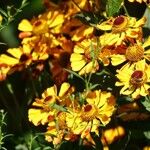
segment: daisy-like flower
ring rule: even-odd
[[[30,46],[28,45],[23,45],[21,48],[21,46],[18,48],[9,48],[6,52],[8,53],[0,55],[0,60],[1,64],[6,65],[11,67],[9,71],[9,73],[12,73],[17,70],[20,71],[27,67],[34,61],[34,62],[37,61],[44,60],[48,58],[48,54],[40,52],[34,52]]]
[[[57,88],[55,85],[45,90],[42,94],[42,98],[40,99],[37,98],[33,103],[31,109],[29,109],[28,114],[29,121],[30,121],[36,126],[40,125],[38,124],[46,125],[47,123],[47,130],[45,133],[45,139],[49,142],[53,142],[54,145],[60,144],[62,140],[66,138],[66,140],[74,140],[77,138],[73,134],[69,129],[66,124],[66,119],[67,107],[72,107],[72,105],[74,106],[76,105],[71,103],[73,103],[70,98],[71,93],[74,91],[74,88],[70,86],[70,84],[66,82],[64,82],[61,86],[59,92],[57,92]]]
[[[33,108],[29,109],[28,113],[29,121],[30,121],[35,125],[44,124],[48,122],[49,120],[49,116],[54,117],[55,113],[59,112],[60,111],[66,111],[64,107],[63,109],[63,106],[69,104],[67,103],[70,95],[74,90],[74,88],[69,85],[71,84],[64,82],[61,86],[58,94],[57,89],[57,87],[55,85],[45,90],[42,94],[42,98],[40,99],[37,98],[33,104],[32,103]],[[59,106],[60,104],[60,108]]]
[[[142,31],[141,27],[145,24],[146,20],[145,16],[137,21],[136,18],[132,17],[127,17],[122,15],[115,18],[111,18],[108,20],[103,22],[99,25],[97,25],[97,29],[98,28],[101,30],[107,31],[111,31],[110,33],[106,33],[100,37],[101,45],[119,45],[123,43],[124,41],[132,39],[137,39],[141,40]]]
[[[132,98],[135,99],[139,97],[140,96],[145,96],[149,94],[150,84],[149,86],[150,78],[150,66],[145,63],[145,60],[140,60],[142,61],[139,61],[135,64],[129,65],[131,64],[127,64],[123,66],[120,70],[117,70],[117,75],[115,76],[119,79],[118,80],[115,85],[117,86],[121,86],[120,94],[125,95],[131,95]]]
[[[70,131],[66,124],[66,112],[59,112],[55,115],[55,119],[54,117],[50,120],[49,121],[47,129],[47,132],[45,134],[45,139],[49,142],[53,142],[54,145],[60,144],[64,138],[66,140],[72,141],[76,140],[78,137]]]
[[[97,129],[101,126],[99,125],[104,125],[104,126],[110,122],[111,118],[112,115],[115,109],[115,98],[109,93],[96,90],[97,91],[90,92],[87,94],[86,99],[87,104],[84,104],[81,109],[80,111],[70,111],[70,113],[66,114],[66,121],[69,128],[70,126],[70,128],[74,134],[81,135],[81,138],[87,138],[85,137],[91,133],[89,132],[95,132],[98,136],[99,134],[99,130]]]
[[[64,21],[64,16],[61,12],[57,11],[52,11],[54,10],[50,11],[49,11],[46,13],[38,16],[38,18],[33,19],[30,21],[26,19],[23,19],[20,23],[18,27],[19,30],[22,31],[19,36],[23,39],[26,34],[27,37],[33,35],[37,35],[46,33],[50,30],[51,33],[58,33],[60,32],[60,28],[62,25]]]
[[[139,61],[143,59],[147,59],[146,60],[150,61],[150,49],[148,48],[150,45],[150,37],[143,43],[139,41],[136,42],[138,43],[134,43],[128,46],[126,50],[125,49],[124,53],[120,54],[114,54],[110,56],[112,65],[116,66],[126,61],[130,63],[132,62],[133,63],[137,63],[135,62]]]
[[[99,49],[97,45],[96,39],[86,39],[81,42],[82,43],[77,43],[77,45],[75,45],[74,50],[74,51],[71,55],[70,62],[71,60],[71,66],[73,71],[79,71],[79,75],[81,75],[86,74],[92,72],[90,73],[94,73],[95,71],[99,69],[99,65],[97,60],[98,56]]]
[[[10,48],[7,50],[7,54],[4,54],[0,55],[0,61],[1,63],[11,67],[11,71],[9,72],[12,72],[16,70],[22,70],[25,66],[29,66],[31,64],[32,60],[32,56],[31,54],[32,50],[31,48],[27,46],[22,46],[24,47],[14,48]]]

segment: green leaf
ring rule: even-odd
[[[148,96],[146,96],[145,99],[142,99],[141,102],[143,106],[144,106],[146,110],[150,112],[150,97]]]
[[[54,103],[51,107],[55,109],[60,111],[67,112],[67,109],[62,106],[55,104]]]
[[[102,84],[95,84],[91,86],[90,85],[90,90],[92,90],[101,85]]]
[[[121,7],[121,5],[123,1],[124,0],[108,0],[106,6],[106,12],[109,17],[116,15],[119,11]]]
[[[8,17],[7,13],[2,9],[0,7],[0,12],[3,16]]]
[[[65,68],[65,70],[71,74],[72,74],[77,77],[84,81],[84,80],[80,75],[73,71],[69,70]]]
[[[85,24],[89,24],[89,25],[93,24],[97,24],[99,21],[100,19],[101,21],[102,17],[98,16],[95,14],[91,12],[84,11],[77,13],[74,17],[79,19],[79,20]]]
[[[150,131],[146,131],[143,133],[146,138],[149,139],[150,139]]]

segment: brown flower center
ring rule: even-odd
[[[132,46],[129,46],[126,51],[126,58],[127,60],[135,62],[141,60],[144,56],[144,49],[140,46],[136,44]]]
[[[48,30],[48,26],[46,21],[42,19],[38,19],[40,20],[36,20],[33,24],[33,33],[36,34],[42,34],[47,32]]]
[[[26,54],[22,54],[20,58],[20,62],[24,62],[28,60],[29,58],[30,57]]]
[[[42,24],[41,20],[38,20],[34,22],[34,26],[38,26]]]
[[[131,79],[130,80],[131,84],[137,87],[142,85],[144,81],[144,76],[143,71],[139,70],[136,70],[136,72],[135,70],[131,76]]]
[[[128,22],[128,21],[127,17],[123,16],[118,16],[114,21],[113,23],[112,30],[115,34],[116,33],[124,31],[126,29]]]
[[[124,21],[125,20],[123,16],[120,16],[118,17],[114,20],[113,25],[121,25]]]
[[[83,109],[81,116],[81,118],[85,121],[90,121],[94,119],[96,117],[97,113],[97,108],[93,105],[88,104],[84,106]]]
[[[69,65],[70,59],[70,54],[67,52],[62,52],[59,57],[59,60],[58,60],[61,67],[65,68]]]

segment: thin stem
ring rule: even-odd
[[[33,92],[36,97],[39,97],[39,95],[36,88],[35,83],[33,78],[32,73],[30,69],[28,69],[29,78],[31,82],[31,87],[32,85]]]
[[[130,16],[124,4],[123,7],[123,8],[127,16]]]

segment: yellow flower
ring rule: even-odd
[[[110,118],[112,115],[115,109],[115,100],[111,93],[104,92],[96,90],[97,91],[90,92],[87,94],[86,99],[87,104],[84,104],[79,112],[79,110],[70,110],[68,114],[66,114],[66,120],[67,126],[71,129],[74,134],[81,135],[81,138],[86,138],[90,133],[91,132],[95,132],[98,136],[99,134],[99,129],[100,125],[105,125],[109,123],[111,119]]]
[[[45,139],[49,142],[53,142],[54,145],[56,145],[60,143],[61,143],[62,139],[64,138],[65,130],[67,131],[67,127],[65,121],[65,112],[58,112],[58,113],[54,115],[56,116],[52,116],[52,120],[49,120],[48,127],[47,126],[47,131],[45,133]]]
[[[59,10],[63,12],[64,12],[65,16],[65,18],[70,19],[74,15],[79,12],[82,10],[80,9],[87,11],[89,10],[89,1],[87,0],[73,0],[75,1],[70,0],[60,1],[56,4],[57,3],[53,3],[50,1],[44,0],[45,2],[45,4],[49,11],[50,10]]]
[[[0,15],[0,25],[2,23],[3,19],[2,15]]]
[[[130,2],[139,2],[140,3],[145,2],[146,4],[147,0],[127,0]]]
[[[72,19],[68,20],[65,21],[61,31],[62,32],[68,35],[72,40],[73,41],[77,41],[82,40],[84,39],[92,36],[94,31],[94,28],[85,24],[83,24],[80,20],[75,18],[70,18]]]
[[[115,46],[106,46],[102,48],[99,54],[99,58],[102,62],[104,65],[104,66],[108,66],[110,63],[111,62],[110,59],[113,54],[120,54],[120,55],[125,53],[126,47],[128,46],[121,44],[123,45]]]
[[[148,145],[146,146],[144,146],[142,150],[150,150],[150,146]]]
[[[5,64],[0,64],[0,81],[1,81],[5,80],[10,69],[10,66],[4,65]]]
[[[26,33],[27,31],[27,33],[30,32],[37,35],[39,34],[46,33],[48,30],[48,26],[46,20],[41,19],[37,19],[32,25],[31,22],[29,20],[25,19],[24,19],[19,23],[18,28],[18,30],[22,31]]]
[[[32,107],[34,108],[29,109],[28,113],[29,121],[33,122],[34,125],[44,124],[48,122],[49,120],[49,116],[53,116],[57,113],[55,112],[64,111],[65,111],[65,107],[63,110],[63,105],[59,107],[59,103],[60,105],[61,103],[65,105],[66,104],[65,102],[67,101],[65,101],[70,95],[72,91],[73,93],[73,88],[71,87],[69,83],[64,82],[61,86],[58,94],[57,91],[57,87],[55,85],[45,90],[42,94],[42,98],[40,99],[36,99],[34,103],[33,101]]]
[[[9,48],[7,51],[8,55],[6,54],[4,54],[0,55],[0,62],[3,64],[10,66],[11,68],[10,72],[12,72],[16,70],[21,70],[25,67],[30,65],[32,61],[32,56],[31,54],[32,50],[31,48],[27,46],[22,46],[24,47],[14,48]]]
[[[104,146],[109,145],[107,144],[111,144],[117,140],[121,139],[125,134],[125,129],[121,126],[116,126],[118,127],[106,129],[102,134],[101,140]]]
[[[142,61],[139,61],[135,64],[129,65],[131,64],[127,64],[123,66],[120,70],[117,70],[117,73],[119,74],[116,75],[118,79],[118,80],[115,85],[118,86],[122,86],[121,91],[120,89],[120,94],[127,95],[131,95],[134,99],[139,97],[140,96],[145,96],[149,94],[149,90],[150,86],[149,84],[150,80],[150,75],[149,77],[150,71],[150,66],[145,63],[145,60],[140,60]]]
[[[51,33],[58,33],[60,32],[60,28],[62,25],[64,21],[64,16],[60,11],[56,11],[52,10],[53,11],[48,11],[47,13],[39,15],[38,18],[32,19],[31,22],[29,20],[25,19],[24,19],[19,23],[18,28],[19,30],[24,32],[26,33],[31,32],[31,36],[32,34],[36,35],[43,34],[49,32],[49,29]]]
[[[150,36],[144,43],[137,41],[137,43],[132,44],[128,46],[124,54],[114,54],[109,57],[111,57],[111,61],[112,65],[116,66],[117,65],[118,65],[126,61],[129,63],[137,63],[135,62],[139,61],[143,59],[147,59],[146,60],[150,61],[150,48],[149,50],[150,42]]]
[[[45,125],[49,120],[49,118],[48,120],[49,116],[54,116],[55,115],[55,111],[48,111],[44,110],[41,108],[40,107],[37,103],[38,102],[34,102],[32,106],[36,108],[32,108],[28,110],[28,117],[30,122],[31,122],[36,126],[41,125],[39,124]]]
[[[72,70],[75,71],[79,71],[79,75],[81,75],[86,74],[92,72],[90,73],[94,73],[97,69],[98,71],[99,66],[97,61],[97,57],[99,49],[97,46],[97,43],[93,40],[95,39],[90,40],[92,39],[86,39],[81,42],[82,43],[77,43],[77,45],[75,45],[74,49],[74,53],[71,54],[71,58],[70,58]]]
[[[102,46],[109,45],[119,45],[123,43],[124,43],[125,40],[129,40],[130,42],[130,39],[137,39],[141,40],[142,31],[141,28],[145,23],[146,22],[146,18],[144,17],[136,21],[136,18],[132,17],[128,17],[122,15],[115,18],[111,18],[108,20],[103,22],[99,25],[97,25],[97,29],[98,28],[101,30],[107,31],[111,31],[110,33],[106,33],[100,37],[101,44]]]

